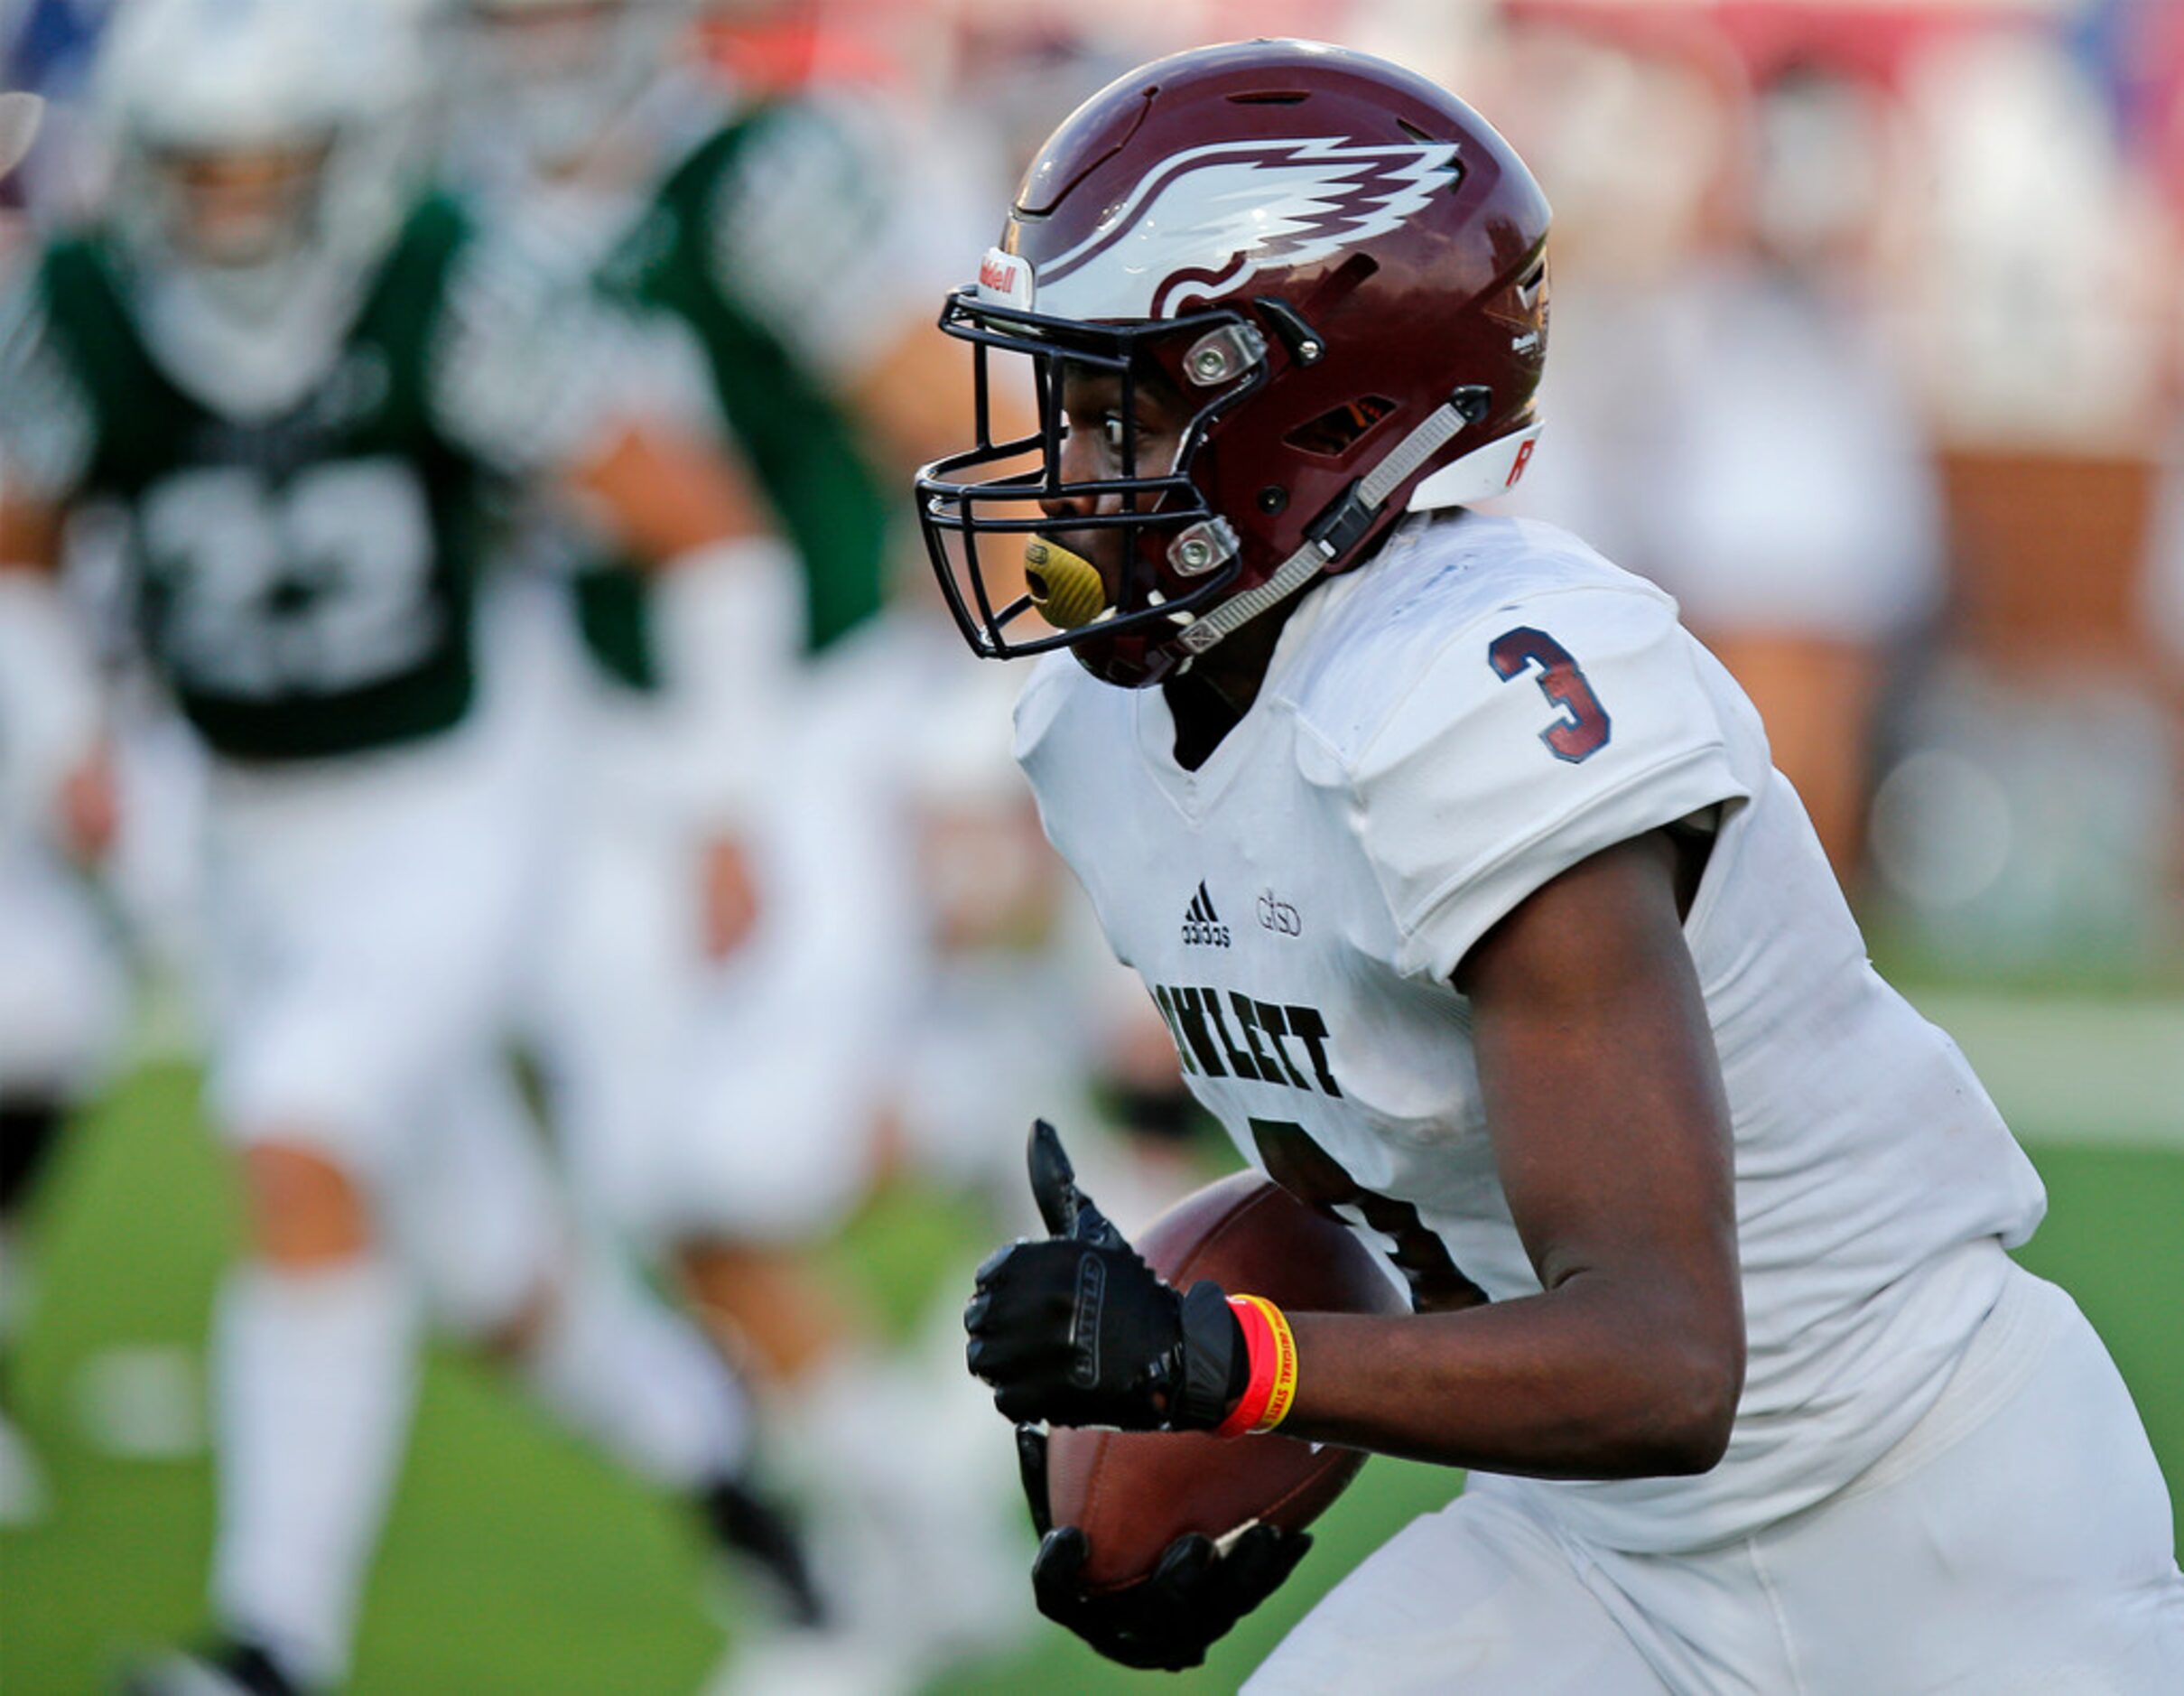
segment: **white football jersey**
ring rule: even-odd
[[[1995,1247],[2028,1237],[2045,1207],[2040,1184],[1956,1047],[1878,977],[1793,789],[1773,769],[1758,716],[1725,671],[1679,624],[1670,598],[1548,525],[1464,513],[1411,517],[1370,565],[1317,587],[1288,622],[1255,706],[1195,772],[1178,766],[1163,694],[1103,686],[1062,653],[1037,669],[1018,706],[1018,747],[1052,839],[1086,887],[1114,951],[1142,975],[1174,1034],[1189,1083],[1250,1160],[1305,1195],[1334,1206],[1408,1281],[1421,1309],[1473,1281],[1496,1300],[1540,1291],[1496,1176],[1463,998],[1449,979],[1471,946],[1535,889],[1587,856],[1650,830],[1687,822],[1719,834],[1687,924],[1731,1109],[1749,1356],[1746,1384],[1726,1458],[1705,1477],[1541,1485],[1572,1531],[1626,1551],[1685,1551],[1751,1531],[1831,1493],[1883,1453],[1935,1400],[2007,1267]]]

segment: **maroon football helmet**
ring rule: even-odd
[[[1475,111],[1433,83],[1374,57],[1305,41],[1258,41],[1190,51],[1145,65],[1092,98],[1052,135],[1025,176],[1000,245],[944,308],[941,328],[978,350],[978,446],[925,467],[915,482],[922,527],[945,595],[975,650],[998,658],[1070,646],[1098,676],[1129,687],[1154,684],[1315,578],[1358,564],[1407,509],[1464,505],[1515,485],[1538,433],[1532,403],[1546,353],[1547,204],[1527,167]],[[1120,385],[1109,476],[1064,478],[1063,384],[1089,371]],[[1027,356],[1042,415],[1039,435],[997,443],[992,433],[990,356]],[[1144,387],[1183,400],[1179,449],[1141,466],[1133,396]],[[1124,531],[1120,566],[1098,571],[1053,537],[1112,527]],[[1029,593],[1005,600],[981,548],[1024,552]]]

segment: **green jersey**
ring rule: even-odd
[[[604,292],[640,313],[665,313],[686,328],[702,354],[717,406],[804,568],[807,645],[814,652],[827,648],[878,611],[884,601],[892,503],[856,429],[793,317],[795,304],[779,285],[779,210],[790,195],[830,219],[859,220],[841,185],[857,180],[855,151],[823,120],[795,106],[760,106],[740,114],[697,144],[665,175],[646,211],[601,270]],[[645,627],[645,590],[630,573],[616,570],[588,573],[579,583],[580,618],[594,654],[622,680],[646,687],[658,680]],[[824,176],[819,184],[797,182],[791,152]]]
[[[479,359],[451,350],[470,228],[456,207],[437,198],[419,205],[389,250],[325,373],[273,417],[236,417],[195,396],[155,358],[133,297],[129,265],[99,232],[58,239],[43,251],[0,354],[0,371],[21,382],[42,409],[36,422],[0,422],[11,464],[28,464],[30,485],[58,503],[112,501],[127,516],[132,587],[146,651],[181,709],[214,750],[237,759],[272,760],[345,755],[441,732],[464,718],[474,694],[473,614],[476,573],[497,467],[474,425],[479,405],[450,401],[450,372],[474,385]]]

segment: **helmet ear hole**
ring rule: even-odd
[[[1397,409],[1397,403],[1384,396],[1369,394],[1340,404],[1287,433],[1284,443],[1306,453],[1328,459],[1339,459],[1346,455],[1380,423]]]

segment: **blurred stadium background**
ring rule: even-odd
[[[2110,1342],[2183,1503],[2184,1496],[2184,5],[2155,0],[785,0],[712,7],[687,51],[746,85],[828,88],[880,113],[969,272],[1029,150],[1080,98],[1131,64],[1172,48],[1250,33],[1306,33],[1380,51],[1445,80],[1504,128],[1534,164],[1558,212],[1548,433],[1522,500],[1668,585],[1763,706],[1781,763],[1807,795],[1884,967],[1970,1054],[2049,1184],[2050,1217],[2022,1258],[2073,1291]],[[192,920],[185,880],[125,823],[101,899],[129,931],[139,990],[131,1036],[43,1185],[9,1269],[5,1405],[42,1462],[43,1514],[0,1534],[0,1692],[23,1696],[93,1690],[130,1654],[197,1632],[213,1500],[203,1401],[208,1303],[238,1238],[233,1180],[200,1117],[186,964]],[[392,1524],[374,1570],[353,1686],[358,1695],[690,1691],[721,1654],[701,1549],[670,1508],[553,1431],[470,1358],[435,1355]],[[827,1254],[904,1350],[941,1353],[965,1268],[987,1245],[1020,1142],[1016,1111],[958,1076],[903,1113],[960,1116],[950,1135],[895,1144]],[[5,196],[10,244],[75,212],[98,193],[99,144],[82,92],[108,7],[99,0],[0,0],[0,85],[45,93],[50,121]],[[1142,1136],[1165,1079],[1120,1011],[1117,1034],[1036,1083],[1064,1123],[1105,1122],[1125,1217],[1223,1164],[1211,1143]],[[1226,1689],[1360,1551],[1456,1480],[1379,1460],[1331,1515],[1300,1578],[1178,1689]],[[1116,1690],[1135,1682],[1039,1626],[1019,1580],[992,1654],[942,1678],[949,1691]],[[1067,914],[977,947],[1054,950],[1072,994],[1116,1004]],[[1006,774],[966,776],[933,754],[934,792],[1007,799]],[[1000,1018],[956,1033],[957,1061],[1024,1040]],[[964,892],[930,890],[937,932]],[[1007,1492],[1006,1429],[985,1431]]]

